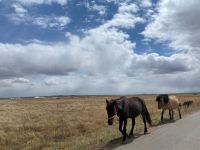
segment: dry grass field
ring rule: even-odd
[[[4,100],[0,100],[0,149],[11,150],[19,149],[30,150],[37,150],[42,149],[47,150],[65,149],[69,150],[92,149],[107,149],[115,143],[121,136],[118,130],[117,117],[115,120],[114,126],[107,126],[107,117],[105,107],[105,98],[111,99],[116,97],[108,96],[92,96],[84,97],[65,97],[58,99],[53,98],[39,99]],[[154,95],[139,96],[144,99],[151,115],[152,119],[154,125],[160,125],[160,109],[158,111]],[[186,110],[182,109],[183,117],[187,114],[200,109],[200,95],[186,94],[188,95],[178,95],[181,102],[188,100],[193,100],[194,103],[193,107]],[[137,117],[134,133],[143,133],[143,125],[140,117]],[[177,111],[174,118],[178,119]],[[165,113],[165,117],[168,118],[168,113]]]

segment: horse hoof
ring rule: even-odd
[[[133,134],[129,134],[128,138],[134,138],[134,135]]]
[[[122,140],[122,144],[126,144],[127,143],[125,139],[125,141]]]
[[[125,136],[124,138],[123,136],[122,142],[125,142],[126,140]]]
[[[149,131],[145,131],[144,134],[147,134],[148,132]]]
[[[133,134],[130,134],[129,137],[133,137]]]

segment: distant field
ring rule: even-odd
[[[57,99],[48,98],[46,99],[33,99],[11,100],[0,100],[0,149],[24,149],[29,150],[50,149],[65,149],[69,150],[90,149],[109,149],[113,143],[112,141],[119,139],[121,136],[118,130],[118,126],[117,117],[115,120],[114,126],[107,126],[107,117],[105,107],[105,99],[117,98],[114,96],[87,96],[85,97],[64,97]],[[151,95],[139,96],[144,99],[151,115],[154,125],[160,125],[160,110],[158,110],[155,101],[155,96]],[[186,114],[200,109],[200,95],[189,94],[181,95],[177,95],[182,103],[187,100],[194,100],[194,105],[187,110],[182,109],[183,117]],[[143,125],[140,117],[137,117],[134,133],[138,133],[143,132]],[[175,111],[175,119],[178,119],[178,113]],[[168,118],[168,113],[166,113],[164,117]]]

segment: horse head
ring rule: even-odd
[[[167,94],[163,94],[161,95],[160,95],[156,97],[156,101],[158,102],[158,109],[160,109],[167,105],[169,101],[169,96]]]
[[[116,114],[116,105],[115,107],[116,103],[116,100],[112,100],[108,101],[106,98],[106,104],[107,104],[106,108],[108,117],[108,124],[111,125],[113,124],[114,117]]]

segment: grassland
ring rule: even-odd
[[[107,126],[107,117],[105,109],[105,99],[116,98],[113,96],[92,96],[84,97],[65,97],[57,99],[53,98],[39,99],[4,100],[0,100],[0,149],[11,149],[37,150],[41,149],[48,150],[64,149],[68,150],[89,149],[109,149],[118,142],[121,136],[118,130],[117,117],[115,120],[114,126]],[[151,95],[139,96],[144,99],[151,115],[154,125],[160,125],[160,110],[158,110],[155,101],[155,96]],[[182,109],[183,117],[187,114],[200,109],[200,95],[186,94],[188,95],[178,95],[181,102],[188,100],[193,100],[194,104],[192,107],[186,110]],[[134,132],[136,134],[143,132],[143,125],[140,117],[138,117],[136,121],[136,126]],[[175,118],[178,118],[177,112],[175,112]],[[168,118],[168,113],[166,113],[164,117]]]

